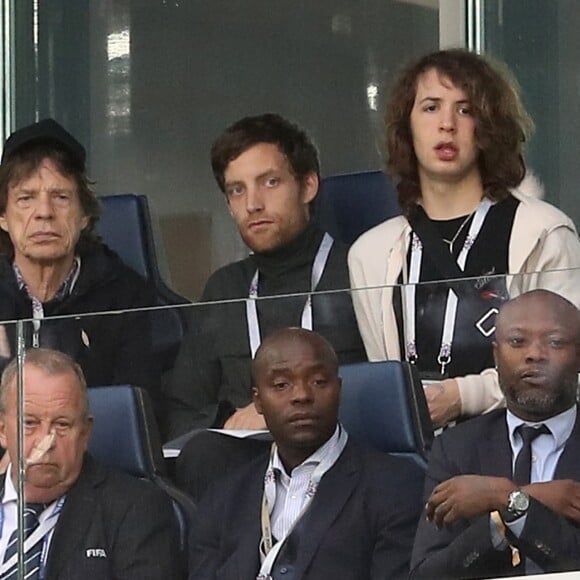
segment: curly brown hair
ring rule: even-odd
[[[89,218],[88,225],[83,229],[76,247],[76,251],[82,253],[85,249],[98,243],[100,239],[95,230],[96,224],[100,215],[100,204],[92,189],[92,182],[87,176],[84,168],[80,168],[70,154],[56,142],[37,142],[21,147],[6,158],[0,166],[0,215],[5,215],[10,187],[16,185],[36,172],[44,159],[48,158],[53,161],[60,172],[65,176],[72,179],[76,182],[79,199],[84,216]],[[0,230],[0,253],[13,259],[14,249],[9,235],[5,230]]]
[[[487,196],[495,200],[502,200],[507,194],[507,190],[517,186],[523,179],[526,171],[523,155],[523,144],[533,131],[533,122],[522,104],[517,82],[506,66],[498,62],[491,63],[488,59],[462,49],[450,49],[429,54],[408,66],[402,73],[395,84],[386,108],[385,120],[387,159],[387,172],[396,179],[400,206],[407,215],[416,204],[421,194],[417,160],[414,149],[410,121],[410,117],[416,94],[418,77],[432,69],[466,93],[475,121],[475,136],[479,154],[478,163],[484,189]]]

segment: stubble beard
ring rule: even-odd
[[[562,383],[558,389],[548,391],[539,388],[521,390],[517,388],[517,385],[506,388],[504,392],[508,406],[524,410],[528,416],[538,418],[538,420],[543,420],[556,415],[571,407],[576,402],[577,382],[577,376],[562,379]]]

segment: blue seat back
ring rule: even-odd
[[[420,381],[408,363],[396,361],[358,363],[340,366],[340,372],[343,382],[340,410],[340,419],[353,440],[381,451],[410,456],[422,466],[426,466],[426,456],[432,440],[433,432],[423,391]]]
[[[146,279],[153,280],[155,276],[156,262],[154,247],[151,247],[147,229],[149,225],[149,215],[146,215],[147,202],[145,196],[133,194],[101,196],[102,214],[97,224],[97,231],[105,243],[119,255],[125,264],[130,267]]]
[[[90,412],[95,419],[89,442],[89,452],[100,461],[134,476],[151,479],[159,471],[162,460],[161,449],[155,452],[152,437],[144,424],[145,411],[140,402],[141,390],[129,385],[115,385],[88,389]]]
[[[146,196],[134,194],[120,194],[100,197],[103,211],[100,219],[97,224],[97,231],[102,238],[104,243],[117,253],[125,263],[153,285],[156,293],[156,303],[150,306],[187,304],[189,301],[169,288],[162,279],[158,267],[149,208]],[[187,327],[187,310],[173,308],[150,314],[152,325],[154,354],[157,356],[164,371],[172,369],[180,345]]]
[[[322,229],[328,232],[336,239],[350,245],[364,232],[389,218],[401,214],[396,190],[388,177],[381,171],[369,171],[365,172],[337,175],[328,177],[322,180],[319,191],[314,203],[314,220]]]
[[[129,385],[118,385],[92,388],[88,390],[90,413],[95,419],[89,442],[89,451],[93,457],[112,467],[134,476],[150,480],[170,498],[179,529],[180,565],[186,568],[189,535],[197,524],[196,506],[191,498],[178,489],[164,477],[165,469],[161,442],[147,393],[143,389]]]

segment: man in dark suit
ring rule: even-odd
[[[433,445],[426,483],[426,517],[419,525],[412,558],[412,578],[473,578],[506,576],[580,569],[580,430],[576,400],[580,359],[580,313],[574,305],[556,294],[543,290],[534,290],[506,303],[497,319],[494,353],[501,386],[506,399],[507,410],[498,410],[469,421],[443,433]]]
[[[171,504],[153,485],[111,470],[92,459],[86,452],[92,419],[89,415],[85,380],[81,369],[68,355],[45,349],[34,349],[27,352],[24,367],[24,436],[23,455],[25,459],[24,494],[26,500],[24,529],[27,579],[66,580],[105,580],[109,579],[164,580],[176,578],[176,532]],[[0,577],[11,580],[17,578],[17,468],[13,463],[1,481],[2,523],[0,539]],[[13,458],[17,457],[17,367],[15,359],[5,368],[0,385],[0,441]]]
[[[341,386],[336,355],[329,343],[315,332],[289,327],[275,332],[263,341],[252,364],[254,405],[263,415],[275,441],[270,453],[258,458],[210,490],[200,505],[200,528],[193,543],[191,579],[254,580],[258,577],[310,580],[329,578],[352,580],[406,578],[413,535],[421,505],[422,472],[412,462],[356,447],[337,421]]]

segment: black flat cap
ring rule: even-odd
[[[73,161],[79,168],[84,169],[86,160],[86,152],[84,147],[69,133],[58,123],[54,120],[49,118],[27,126],[16,131],[9,136],[4,145],[1,161],[2,163],[15,152],[24,146],[37,142],[55,143],[59,145],[70,155]]]

